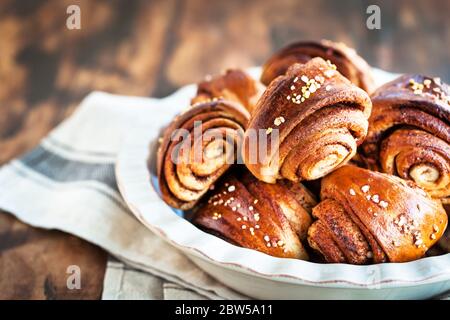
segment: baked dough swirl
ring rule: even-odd
[[[267,85],[277,77],[285,74],[288,68],[295,63],[305,63],[315,57],[320,57],[336,65],[339,72],[357,86],[370,93],[374,90],[374,82],[371,68],[364,59],[357,54],[355,50],[342,43],[338,43],[326,40],[320,41],[304,41],[293,43],[285,47],[275,54],[264,64],[261,78],[261,82]]]
[[[432,198],[424,191],[413,183],[391,175],[367,170],[353,166],[344,166],[322,179],[321,194],[321,201],[313,210],[313,216],[317,218],[308,231],[308,241],[311,247],[321,253],[326,262],[335,263],[365,264],[387,262],[403,262],[415,260],[423,256],[427,250],[440,239],[447,225],[447,215],[440,201]]]
[[[302,243],[306,238],[308,228],[312,221],[310,214],[312,207],[317,203],[312,195],[301,183],[295,184],[286,180],[281,180],[276,184],[268,184],[258,180],[247,171],[239,170],[221,179],[207,201],[196,208],[193,222],[203,229],[236,245],[260,251],[273,256],[308,260],[308,255]]]
[[[242,105],[224,100],[217,100],[198,104],[189,109],[175,118],[165,131],[157,155],[157,172],[160,189],[164,201],[173,207],[185,210],[192,208],[199,199],[206,193],[208,189],[236,160],[240,150],[243,134],[249,118],[249,113]]]
[[[251,113],[254,109],[257,102],[264,90],[265,86],[245,72],[239,69],[229,69],[222,74],[199,83],[196,97],[193,98],[191,102],[193,104],[218,99],[223,99],[236,102],[241,104]]]
[[[333,170],[349,161],[355,154],[358,146],[366,136],[369,116],[371,111],[371,102],[367,93],[353,84],[336,70],[335,66],[319,58],[315,58],[304,64],[295,64],[290,67],[285,75],[279,77],[270,84],[260,99],[252,116],[245,134],[243,149],[244,162],[251,172],[262,181],[273,183],[278,179],[285,178],[292,181],[313,180],[324,176]],[[261,135],[261,130],[267,134]]]
[[[449,87],[438,79],[434,79],[419,75],[405,75],[379,88],[372,96],[373,109],[369,122],[369,131],[366,139],[362,147],[363,153],[366,157],[370,168],[399,176],[405,179],[413,180],[433,196],[447,202],[450,195],[450,108]]]

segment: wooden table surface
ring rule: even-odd
[[[74,0],[28,1],[2,0],[0,8],[0,165],[36,146],[40,139],[72,112],[83,97],[93,90],[102,90],[122,94],[148,96],[165,96],[180,86],[203,79],[206,74],[214,74],[228,67],[246,67],[261,64],[273,51],[294,40],[327,38],[344,42],[353,47],[374,66],[397,72],[419,72],[442,77],[445,81],[450,81],[450,26],[448,17],[450,2],[438,0],[408,1],[295,1],[291,0],[245,1],[232,0],[206,1],[163,0],[159,1],[78,1]],[[101,295],[107,254],[101,249],[73,236],[57,231],[48,231],[27,226],[6,212],[0,212],[0,299],[99,299]],[[83,271],[83,285],[81,290],[67,290],[66,285],[66,267],[72,264],[79,265]],[[376,3],[381,7],[381,30],[366,29],[366,6]],[[66,25],[66,7],[75,3],[81,7],[81,30],[67,30]]]

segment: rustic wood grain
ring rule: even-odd
[[[450,29],[448,17],[450,2],[438,0],[356,1],[233,0],[203,1],[163,0],[159,1],[125,0],[102,1],[78,0],[23,1],[3,0],[0,5],[0,164],[31,149],[47,133],[72,112],[83,97],[93,90],[103,90],[122,94],[151,96],[164,96],[180,86],[200,80],[207,74],[213,74],[229,67],[246,67],[261,64],[273,51],[294,40],[326,38],[344,42],[353,47],[373,65],[395,72],[419,72],[442,77],[445,81],[450,81]],[[72,236],[55,231],[45,231],[27,226],[4,212],[0,216],[0,299],[21,298],[34,299],[82,298],[91,299],[100,298],[106,258],[106,252]],[[69,291],[66,287],[66,269],[68,264],[76,264],[82,267],[86,284],[81,291]],[[381,7],[382,29],[370,31],[365,27],[366,9],[369,4],[377,4]],[[79,4],[82,14],[82,30],[68,30],[65,26],[67,5]]]
[[[1,214],[0,222],[0,299],[97,299],[101,297],[103,275],[105,267],[105,254],[98,248],[76,237],[56,231],[47,231],[36,228],[31,228],[9,215]],[[72,265],[77,265],[81,271],[81,289],[68,289],[66,284],[70,273],[67,273],[67,268]]]

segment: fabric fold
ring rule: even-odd
[[[128,209],[118,190],[114,173],[114,162],[122,142],[128,131],[140,121],[145,121],[150,126],[158,127],[167,122],[178,112],[180,99],[195,96],[195,86],[188,86],[163,99],[118,96],[99,92],[95,92],[86,97],[74,114],[56,128],[34,149],[19,159],[11,161],[0,169],[0,208],[13,214],[19,219],[33,226],[48,229],[56,229],[78,236],[107,250],[110,254],[131,267],[147,272],[212,299],[240,299],[245,297],[226,287],[205,273],[180,252],[155,235],[138,221]],[[178,104],[170,103],[177,98]],[[186,106],[190,102],[186,98]]]

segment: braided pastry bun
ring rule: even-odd
[[[446,202],[450,196],[450,92],[449,87],[438,79],[434,79],[418,75],[405,75],[379,88],[372,96],[373,110],[370,118],[368,135],[361,148],[370,168],[377,169],[383,172],[400,176],[402,178],[414,181],[434,197],[439,198]]]
[[[241,105],[233,102],[222,100],[217,100],[198,104],[177,116],[165,130],[157,155],[157,170],[158,180],[163,200],[173,207],[185,210],[192,208],[201,197],[206,193],[208,189],[231,165],[237,161],[245,128],[249,118],[249,112]]]
[[[304,64],[295,64],[290,67],[285,75],[279,77],[268,86],[251,117],[244,139],[243,150],[243,160],[247,167],[258,179],[273,184],[276,179],[285,178],[292,181],[313,180],[322,177],[350,160],[355,154],[358,146],[366,136],[369,116],[371,111],[371,101],[366,92],[357,87],[335,70],[335,66],[326,62],[321,58],[315,58]]]
[[[223,99],[236,102],[241,104],[251,113],[264,90],[266,87],[254,79],[244,71],[237,69],[230,69],[220,75],[202,82],[198,84],[197,95],[192,99],[191,103],[193,104],[210,101],[214,99]]]
[[[276,184],[268,184],[258,180],[245,170],[245,172],[240,171],[229,174],[217,184],[207,201],[202,205],[196,208],[193,223],[205,230],[218,236],[236,245],[260,251],[273,256],[289,258],[308,259],[308,255],[303,246],[302,241],[306,240],[307,230],[311,222],[310,210],[316,203],[312,194],[301,183],[295,184],[286,180],[281,180]]]
[[[371,68],[363,58],[358,55],[354,49],[348,47],[342,43],[337,43],[327,40],[323,40],[319,42],[315,41],[309,41],[297,42],[287,46],[275,54],[264,64],[261,79],[262,84],[268,85],[277,77],[285,74],[288,68],[295,63],[305,63],[315,57],[320,57],[331,62],[337,66],[337,70],[354,84],[364,90],[370,93],[374,90],[374,82]]]
[[[344,166],[322,179],[321,194],[321,201],[313,210],[313,216],[317,219],[308,230],[308,241],[311,247],[319,252],[327,262],[336,263],[365,264],[387,262],[402,262],[411,261],[422,257],[428,249],[440,239],[447,225],[447,215],[440,201],[431,198],[428,194],[411,182],[406,181],[395,176],[367,170],[353,166]]]

